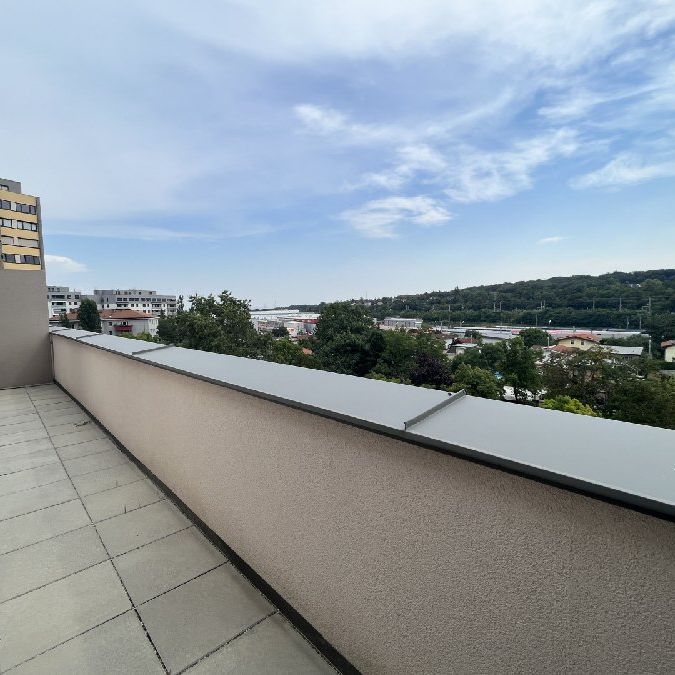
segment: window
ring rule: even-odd
[[[572,346],[573,345],[575,344],[575,340],[573,338],[571,341]]]
[[[7,200],[0,200],[0,208],[8,210],[11,210],[11,202]]]
[[[17,258],[16,254],[14,254],[2,253],[0,257],[2,261],[8,263],[12,263],[16,262],[16,258]]]
[[[7,191],[9,191],[9,186],[2,184],[0,184],[0,190]]]
[[[17,240],[17,245],[32,248],[39,248],[38,240],[19,238]]]
[[[7,245],[11,245],[14,241],[12,237],[4,235],[0,237],[0,243]]]

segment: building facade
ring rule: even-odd
[[[20,182],[0,178],[0,388],[37,384],[51,381],[52,375],[47,316],[45,310],[46,279],[44,270],[40,202],[39,198],[23,193]]]
[[[64,312],[68,313],[77,312],[80,306],[82,299],[88,297],[80,291],[61,286],[47,286],[47,293],[49,317],[58,316]]]
[[[174,316],[177,311],[177,301],[175,295],[158,294],[157,291],[136,289],[111,289],[105,290],[95,289],[92,298],[96,301],[99,311],[122,309],[129,309],[147,313],[159,317],[163,314],[167,316]]]
[[[148,333],[153,337],[157,334],[158,322],[158,318],[151,314],[133,310],[104,310],[100,312],[101,324],[101,332],[110,335],[116,335]]]
[[[415,318],[393,317],[387,317],[380,323],[380,328],[384,330],[420,330],[422,326],[422,319]]]

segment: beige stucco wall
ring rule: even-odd
[[[675,525],[658,519],[297,410],[114,355],[54,335],[55,378],[332,643],[361,670],[370,673],[608,673],[669,673],[675,660]]]
[[[48,313],[46,295],[45,271],[40,269],[3,269],[0,263],[0,389],[5,388],[50,382],[52,377],[50,347],[48,331]]]

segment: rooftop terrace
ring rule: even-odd
[[[675,526],[675,432],[418,388],[60,328],[51,331],[54,384],[0,392],[0,670],[15,672],[147,672],[318,673],[339,670],[386,674],[469,672],[670,673],[675,655]]]
[[[0,671],[15,673],[182,673],[268,672],[307,673],[335,672],[332,667],[302,638],[267,599],[247,581],[155,484],[110,439],[107,433],[55,384],[0,391]]]

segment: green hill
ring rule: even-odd
[[[675,337],[675,268],[634,272],[615,272],[598,276],[582,275],[516,282],[382,298],[371,300],[355,299],[351,302],[366,304],[377,319],[393,315],[420,317],[429,323],[502,324],[530,324],[595,328],[637,328],[641,326],[657,340]],[[320,311],[321,305],[293,305],[305,311]]]

